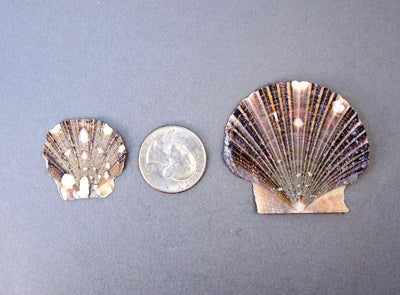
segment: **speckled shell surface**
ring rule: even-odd
[[[347,101],[338,94],[325,87],[313,83],[292,81],[276,83],[260,88],[241,101],[230,117],[226,126],[223,156],[227,165],[234,174],[252,183],[258,214],[287,213],[346,213],[348,209],[344,202],[344,188],[354,182],[368,167],[369,147],[365,129],[357,114]]]
[[[123,170],[127,154],[125,146],[121,136],[106,123],[99,120],[91,119],[81,119],[60,122],[47,133],[45,143],[43,149],[43,157],[45,157],[48,174],[55,180],[59,193],[64,200],[70,200],[107,197],[113,191],[115,178],[121,174]]]

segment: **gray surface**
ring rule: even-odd
[[[400,28],[400,2],[331,1],[222,2],[140,3],[135,3],[98,0],[67,4],[60,1],[18,1],[2,1],[0,5],[0,164],[0,294],[356,294],[394,294],[400,292],[399,167],[398,146],[399,142]],[[256,214],[250,184],[234,176],[223,163],[221,155],[224,126],[230,113],[241,99],[260,86],[282,80],[307,80],[328,86],[348,99],[359,113],[367,129],[371,146],[371,164],[365,175],[346,190],[346,202],[352,212],[345,215],[317,215],[261,216]],[[129,154],[126,170],[117,180],[115,192],[105,200],[65,202],[58,196],[54,182],[47,176],[41,150],[47,130],[61,120],[79,117],[95,117],[106,121],[124,136]],[[209,154],[208,168],[201,182],[192,189],[179,195],[165,195],[150,188],[141,177],[136,162],[140,143],[151,130],[163,124],[180,124],[193,129],[205,142]]]

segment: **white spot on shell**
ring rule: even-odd
[[[332,111],[336,113],[341,113],[345,110],[344,99],[341,97],[338,98],[338,99],[333,102],[332,107]]]
[[[50,130],[50,134],[51,133],[54,135],[60,132],[61,130],[61,125],[59,124],[58,123],[55,127]]]
[[[97,148],[98,153],[103,154],[101,153],[105,153],[104,152],[103,148]]]
[[[296,118],[294,121],[294,126],[298,128],[302,127],[304,124],[302,119],[300,118]]]
[[[310,172],[307,172],[307,175],[311,177],[312,176],[314,175]]]
[[[302,82],[294,81],[292,82],[292,86],[295,90],[300,91],[307,89],[310,83],[306,81],[300,81]]]
[[[104,174],[104,178],[107,179],[109,178],[109,173],[106,171]]]
[[[72,189],[74,184],[76,183],[75,180],[75,179],[71,174],[67,174],[67,173],[63,175],[61,179],[61,183],[64,187],[68,189]]]
[[[71,149],[69,149],[65,151],[64,154],[65,156],[69,156],[71,152]]]
[[[113,191],[114,187],[114,181],[112,180],[108,180],[103,183],[98,185],[98,189],[96,190],[100,197],[105,197],[107,196]]]
[[[118,152],[121,153],[125,151],[125,146],[123,144],[118,148]]]
[[[84,151],[81,156],[83,160],[86,160],[88,157],[87,153]]]
[[[279,191],[283,191],[283,189],[284,188],[280,187],[276,189]]]
[[[278,117],[277,112],[273,112],[272,114],[274,117],[275,121],[279,122],[277,121],[279,121]]]
[[[66,200],[68,200],[69,192],[63,187],[61,187],[60,191],[63,199]]]
[[[88,142],[89,140],[89,135],[86,129],[84,128],[83,128],[80,130],[79,137],[80,142],[84,144]]]
[[[82,169],[83,171],[87,171],[89,169],[87,167],[83,167]]]
[[[300,177],[301,175],[301,173],[299,173],[295,175],[297,176],[295,177]]]
[[[104,134],[108,136],[112,134],[113,130],[107,123],[104,124],[104,128],[103,130]]]
[[[105,165],[105,167],[107,170],[110,169],[110,164],[107,162]]]
[[[89,182],[87,177],[85,176],[80,179],[79,187],[79,191],[75,194],[80,198],[87,198],[89,194]]]
[[[303,210],[305,206],[305,204],[303,202],[299,201],[295,203],[294,206],[297,212],[299,212]]]

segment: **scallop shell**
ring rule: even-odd
[[[47,133],[45,144],[43,148],[43,157],[45,157],[48,174],[55,180],[59,193],[64,200],[71,200],[93,198],[103,198],[108,196],[114,189],[114,179],[121,174],[123,170],[127,154],[125,146],[121,136],[106,123],[99,120],[80,119],[76,120],[64,121],[58,124]]]
[[[344,188],[354,182],[368,167],[369,145],[365,129],[354,109],[338,94],[325,87],[313,83],[292,81],[276,83],[257,90],[241,101],[228,120],[224,145],[224,160],[234,174],[252,183],[258,214],[287,213],[346,213],[348,209],[344,202]]]

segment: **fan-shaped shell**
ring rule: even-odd
[[[347,212],[348,209],[344,203],[344,190],[347,185],[355,181],[367,168],[369,153],[368,141],[365,129],[353,108],[338,94],[325,87],[313,83],[292,81],[273,84],[257,90],[241,101],[228,120],[224,145],[224,160],[235,175],[253,183],[258,213],[312,213]]]
[[[122,173],[127,154],[125,146],[121,136],[106,123],[99,120],[80,119],[76,120],[64,121],[58,124],[47,133],[45,144],[43,148],[43,156],[45,159],[49,175],[55,180],[59,193],[64,200],[70,200],[92,198],[101,198],[106,197],[114,190],[114,179]]]

